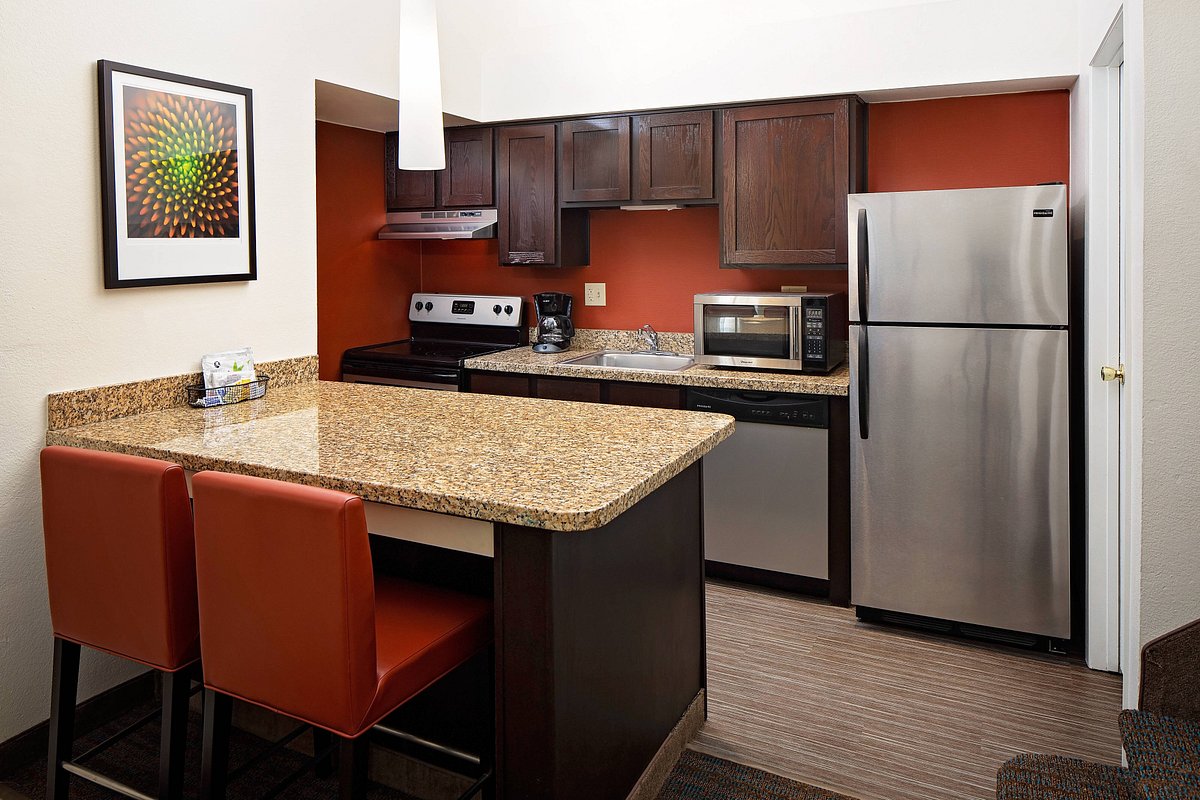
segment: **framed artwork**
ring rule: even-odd
[[[254,216],[251,90],[100,59],[98,66],[99,77],[102,202],[105,288],[113,288],[257,279]]]

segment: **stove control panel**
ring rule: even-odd
[[[520,327],[523,323],[523,299],[518,296],[465,295],[432,293],[414,293],[409,304],[408,318],[412,321],[457,324]]]

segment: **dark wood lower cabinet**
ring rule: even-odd
[[[607,394],[605,401],[613,404],[655,408],[676,409],[685,408],[684,391],[681,387],[639,383],[621,383],[613,382],[606,384]]]
[[[829,409],[828,464],[828,585],[829,599],[832,604],[849,608],[851,591],[850,512],[850,434],[848,397],[830,397]]]
[[[534,397],[581,402],[594,402],[650,408],[683,409],[685,405],[684,387],[653,384],[525,375],[526,374],[469,371],[466,385],[469,392],[509,396]]]
[[[599,381],[539,377],[536,381],[536,396],[540,398],[595,403],[601,402],[601,385]]]
[[[534,395],[531,385],[533,378],[529,375],[510,373],[494,373],[472,371],[468,373],[467,390],[473,393],[479,393],[495,395],[523,397],[530,397]]]

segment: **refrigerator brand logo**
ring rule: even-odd
[[[1033,209],[1033,215],[1035,218],[1044,217],[1054,217],[1054,209]]]

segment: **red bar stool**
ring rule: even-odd
[[[318,749],[331,733],[338,738],[340,797],[345,800],[365,798],[369,731],[382,719],[442,677],[491,645],[491,605],[486,599],[400,580],[374,576],[362,501],[355,495],[291,483],[206,471],[193,477],[201,645],[204,652],[205,711],[201,798],[223,798],[228,780],[228,737],[232,698],[239,698],[313,726]],[[481,776],[464,797],[483,789],[491,771]]]
[[[161,712],[161,733],[158,798],[182,798],[188,699],[192,674],[199,661],[199,650],[192,514],[183,468],[168,462],[104,452],[58,446],[45,448],[40,455],[46,567],[54,641],[53,684],[49,734],[47,800],[65,800],[68,796],[69,772],[134,798],[147,795],[85,767],[82,763]],[[75,759],[71,756],[81,645],[138,662],[161,672],[163,683],[163,707]]]

